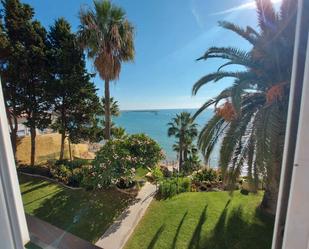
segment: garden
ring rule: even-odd
[[[195,249],[203,248],[222,249],[264,249],[271,248],[273,225],[273,217],[262,214],[258,208],[264,193],[243,195],[237,190],[231,197],[227,191],[222,192],[206,192],[182,193],[173,197],[163,200],[153,200],[145,215],[138,225],[130,239],[126,244],[125,249],[151,249],[160,248]]]
[[[73,190],[52,182],[24,175],[19,175],[19,179],[22,196],[25,212],[30,215],[33,215],[56,226],[81,238],[94,243],[134,199],[134,196],[124,194],[114,189],[103,190],[99,191],[86,191],[83,189]]]
[[[18,171],[22,174],[41,176],[68,186],[72,188],[83,188],[87,190],[93,190],[104,189],[112,187],[117,187],[121,189],[128,189],[136,186],[144,181],[144,175],[158,164],[165,157],[159,145],[154,140],[143,134],[135,134],[133,135],[127,135],[120,139],[115,139],[107,141],[97,153],[94,160],[81,159],[67,160],[50,160],[45,164],[33,166],[25,165],[20,165]]]
[[[86,160],[82,159],[49,161],[48,164],[32,166],[21,166],[18,168],[20,185],[25,211],[28,214],[33,215],[81,238],[94,243],[114,221],[134,200],[140,188],[144,184],[146,174],[150,169],[155,167],[164,157],[161,148],[155,141],[143,134],[136,134],[134,135],[127,135],[120,139],[114,139],[106,142],[98,152],[94,160]]]

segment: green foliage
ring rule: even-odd
[[[199,60],[208,60],[214,58],[220,58],[224,61],[217,71],[204,76],[194,84],[192,91],[195,95],[201,87],[211,82],[219,82],[223,79],[229,78],[234,84],[230,87],[223,90],[219,95],[205,103],[196,113],[195,117],[212,105],[216,106],[213,118],[205,125],[199,136],[198,145],[207,160],[219,140],[221,142],[220,163],[226,186],[230,188],[234,187],[237,179],[247,165],[248,178],[256,187],[261,175],[266,179],[266,188],[264,201],[262,206],[274,213],[275,209],[280,177],[280,167],[282,158],[292,67],[292,60],[294,45],[296,14],[296,5],[287,0],[282,2],[280,13],[276,13],[271,1],[256,1],[260,32],[256,31],[250,27],[244,29],[232,23],[226,22],[220,22],[220,26],[234,32],[252,44],[252,48],[249,52],[231,47],[210,47]],[[240,65],[243,71],[228,71],[230,65]],[[219,106],[222,102],[226,103]]]
[[[89,171],[88,169],[90,165],[90,164],[89,160],[83,159],[76,159],[72,161],[66,160],[58,160],[54,162],[49,162],[49,169],[52,177],[67,185],[75,187],[79,187],[83,186],[83,182],[88,178]]]
[[[157,182],[161,180],[164,176],[162,171],[159,166],[155,167],[154,167],[151,172],[151,174],[155,182]]]
[[[131,155],[128,144],[128,140],[108,140],[105,144],[97,153],[93,165],[93,171],[92,176],[94,188],[98,188],[107,187],[121,179],[125,179],[128,184],[133,180],[134,174],[134,170],[136,158]]]
[[[144,134],[135,134],[127,137],[127,142],[131,156],[135,158],[136,160],[135,162],[136,168],[141,167],[147,168],[147,167],[151,168],[155,167],[158,163],[159,162],[165,158],[165,157],[162,150],[160,146],[156,141]]]
[[[30,127],[31,137],[31,149],[30,158],[32,167],[35,162],[35,145],[36,129],[44,129],[50,124],[50,107],[47,96],[46,87],[49,77],[49,66],[47,60],[48,51],[46,30],[41,25],[38,21],[33,19],[34,15],[34,10],[27,4],[23,4],[18,0],[2,0],[3,14],[0,22],[4,24],[1,27],[1,39],[0,50],[2,50],[1,59],[1,74],[5,91],[7,112],[9,114],[9,118],[13,118],[15,125],[10,126],[16,128],[16,119],[19,114],[23,113],[26,119],[25,124]],[[13,147],[16,147],[16,129],[12,129]]]
[[[49,95],[51,102],[54,107],[55,119],[52,127],[62,135],[62,142],[61,147],[60,160],[63,159],[64,145],[64,140],[67,136],[70,141],[77,143],[82,139],[88,140],[92,130],[89,126],[94,115],[98,114],[100,110],[100,106],[99,99],[96,94],[96,89],[93,83],[90,82],[91,75],[86,70],[86,66],[85,57],[82,48],[78,45],[76,36],[71,30],[70,24],[64,19],[60,18],[55,21],[48,34],[50,51],[49,56],[51,80],[48,86]]]
[[[114,100],[114,99],[112,96],[109,101],[110,107],[110,112],[112,116],[116,117],[120,115],[120,110],[119,106],[118,101]],[[101,105],[100,114],[103,115],[104,115],[104,114],[106,110],[106,101],[104,97],[101,100]]]
[[[145,168],[150,167],[154,167],[163,157],[162,151],[159,145],[155,141],[143,134],[137,134],[126,137],[123,139],[116,139],[107,141],[101,149],[97,153],[91,170],[89,183],[91,181],[94,188],[100,188],[107,187],[114,183],[121,182],[126,185],[130,185],[134,179],[135,169],[141,167]]]
[[[194,171],[199,170],[201,166],[201,161],[197,153],[195,152],[191,154],[190,154],[189,158],[185,161],[184,160],[183,169],[183,173],[187,175],[193,172]]]
[[[121,67],[121,63],[123,62],[132,60],[134,56],[134,52],[133,35],[134,37],[133,27],[126,17],[124,10],[107,0],[101,1],[94,1],[94,9],[82,9],[80,13],[80,21],[81,23],[79,31],[80,41],[82,45],[86,50],[89,57],[93,59],[94,64],[102,79],[107,80],[113,80],[118,78]]]
[[[173,178],[168,178],[162,179],[159,183],[159,190],[158,194],[159,198],[163,199],[170,198],[180,193],[189,192],[191,192],[191,181],[189,178],[185,177],[175,177]]]
[[[124,139],[127,135],[125,129],[122,127],[112,127],[111,130],[111,134],[113,139]]]
[[[69,168],[73,170],[73,169],[77,168],[81,168],[82,166],[86,166],[91,164],[91,161],[87,159],[75,159],[71,161],[69,160],[66,159],[62,160],[57,160],[55,163],[56,166],[64,164],[62,165],[64,165]]]
[[[205,181],[212,182],[220,180],[220,175],[218,171],[214,169],[210,168],[204,168],[204,169],[194,172],[192,176],[193,180],[193,181],[198,182],[203,182]]]
[[[195,147],[191,144],[196,137],[198,133],[197,126],[198,125],[194,123],[190,113],[186,112],[182,112],[182,113],[176,115],[168,125],[169,126],[168,131],[168,136],[174,136],[177,140],[177,144],[174,145],[173,148],[178,154],[179,156],[179,167],[182,172],[183,168],[182,170],[183,162],[188,160],[188,156],[193,155],[196,151]]]
[[[104,92],[105,96],[104,107],[105,116],[104,123],[105,130],[104,131],[105,139],[110,139],[111,131],[111,112],[110,93],[110,81],[118,79],[121,69],[121,65],[123,62],[132,61],[134,57],[134,30],[132,25],[126,17],[124,10],[107,0],[100,1],[94,0],[94,9],[82,9],[80,12],[80,20],[81,24],[79,30],[80,43],[87,53],[89,58],[93,59],[94,65],[100,76],[105,82]]]

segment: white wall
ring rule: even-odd
[[[283,241],[283,249],[309,249],[309,128],[309,74],[309,46],[307,49],[307,55],[302,96],[302,102],[301,106],[296,148],[290,194],[285,231]]]
[[[29,235],[25,217],[23,205],[20,192],[16,169],[9,133],[8,123],[5,109],[1,83],[0,81],[0,249],[21,249],[29,240]]]

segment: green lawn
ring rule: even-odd
[[[113,219],[117,218],[128,205],[131,201],[128,195],[122,194],[115,190],[95,192],[80,190],[71,190],[50,182],[22,175],[19,175],[19,178],[23,201],[26,213],[37,217],[74,234],[86,240],[93,242],[97,240],[104,232],[113,221]]]
[[[245,196],[236,191],[231,198],[227,192],[215,192],[203,193],[184,193],[167,200],[158,201],[154,200],[126,245],[125,249],[159,249],[196,249],[200,248],[211,249],[270,249],[271,245],[273,225],[273,219],[260,214],[257,207],[261,200],[263,194]]]

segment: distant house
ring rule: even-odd
[[[17,121],[18,125],[17,136],[20,137],[29,136],[30,134],[30,128],[25,125],[25,124],[27,120],[25,116],[23,115],[19,117],[18,117]],[[41,135],[44,134],[49,134],[55,132],[52,130],[53,129],[47,128],[43,130],[37,129],[36,130],[37,134]],[[57,115],[53,114],[51,115],[52,123],[55,120],[56,116]]]

